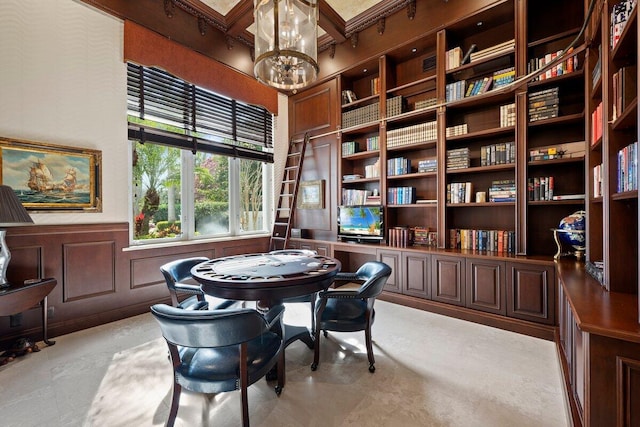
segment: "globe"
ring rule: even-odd
[[[558,228],[558,229],[563,231],[558,233],[561,240],[565,243],[572,246],[575,250],[583,251],[586,247],[586,237],[585,232],[586,212],[582,210],[573,213],[563,218],[560,222]]]

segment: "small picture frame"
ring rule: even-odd
[[[324,194],[325,180],[315,180],[313,181],[307,181],[301,182],[298,197],[298,209],[324,209],[325,206],[324,201]]]

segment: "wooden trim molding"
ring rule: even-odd
[[[192,83],[208,89],[225,96],[251,104],[262,106],[274,114],[278,115],[278,102],[277,91],[260,83],[256,80],[236,71],[225,65],[209,58],[163,36],[125,19],[124,26],[124,61],[131,61],[141,65],[158,67]],[[154,45],[154,49],[147,48]]]

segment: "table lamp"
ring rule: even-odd
[[[24,223],[33,223],[33,221],[20,201],[11,187],[4,185],[0,185],[0,227],[7,224]],[[7,287],[9,284],[6,279],[6,273],[11,256],[5,240],[6,230],[0,228],[0,287]]]

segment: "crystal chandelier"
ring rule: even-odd
[[[255,0],[254,16],[256,25],[254,74],[259,81],[267,85],[286,90],[295,90],[306,86],[317,78],[319,68],[317,62],[317,29],[318,13],[317,0]]]

